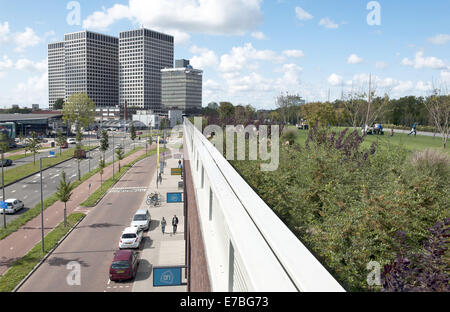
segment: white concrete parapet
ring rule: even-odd
[[[184,149],[189,157],[197,204],[211,284],[212,291],[249,291],[253,292],[264,291],[286,292],[311,291],[341,292],[345,290],[253,190],[213,145],[185,118],[183,128],[186,145]]]

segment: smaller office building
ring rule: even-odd
[[[171,109],[180,110],[184,112],[194,109],[202,108],[202,87],[203,71],[201,70],[193,69],[188,60],[177,60],[176,65],[185,67],[167,68],[161,70],[161,78],[162,84],[161,88],[162,106],[166,111]]]

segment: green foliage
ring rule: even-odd
[[[325,103],[309,103],[302,106],[301,107],[302,116],[307,120],[309,125],[312,125],[318,122],[320,126],[336,125],[337,118],[336,117],[335,110],[332,104],[327,102]]]
[[[28,151],[32,152],[34,157],[33,161],[34,165],[36,160],[35,157],[36,153],[38,152],[41,147],[41,146],[37,137],[37,135],[35,132],[31,132],[31,138],[27,138],[26,141],[27,146],[25,148],[26,151]]]
[[[60,156],[62,153],[62,147],[61,149],[62,145],[64,145],[67,141],[67,137],[62,134],[61,130],[58,130],[57,133],[57,137],[56,142],[57,144],[60,148]]]
[[[65,103],[64,104],[64,99],[60,98],[58,99],[57,99],[53,105],[53,109],[56,110],[62,110]]]
[[[100,142],[100,152],[101,150],[104,154],[106,151],[109,147],[109,139],[108,134],[106,130],[103,130],[101,135],[102,135]]]
[[[234,108],[233,104],[232,104],[228,102],[220,102],[220,105],[218,109],[219,114],[219,118],[222,120],[225,120],[233,117],[234,115],[235,108]]]
[[[81,127],[86,128],[94,121],[95,115],[95,106],[94,102],[90,99],[86,93],[77,93],[71,95],[67,100],[64,106],[62,111],[63,115],[63,120],[68,122],[73,123],[77,122]]]
[[[231,161],[232,164],[250,185],[294,233],[318,258],[347,290],[366,291],[380,290],[368,286],[366,279],[369,272],[366,267],[370,261],[378,261],[382,266],[390,263],[395,259],[399,247],[394,234],[401,230],[408,235],[408,248],[413,252],[423,249],[423,243],[428,236],[428,230],[437,222],[450,216],[450,188],[449,173],[442,174],[438,177],[425,167],[411,165],[410,152],[397,146],[379,145],[374,154],[366,158],[357,148],[353,154],[362,156],[365,161],[361,162],[361,157],[349,157],[344,149],[338,149],[335,144],[320,144],[310,141],[309,148],[298,145],[280,147],[280,165],[277,171],[263,173],[259,168],[259,163],[252,161]],[[353,140],[360,140],[355,135]],[[346,139],[348,135],[343,140],[343,146]],[[328,141],[330,136],[325,137]]]
[[[7,152],[9,150],[9,146],[8,141],[9,141],[7,135],[4,133],[0,133],[0,151],[5,152]]]
[[[59,201],[63,202],[65,206],[64,209],[64,225],[67,226],[66,209],[66,205],[67,203],[70,199],[72,195],[72,191],[74,188],[74,184],[73,184],[69,181],[66,180],[66,175],[65,171],[63,171],[59,186],[57,188],[57,192],[55,193]]]
[[[136,129],[133,123],[130,128],[130,138],[134,141],[136,138]]]

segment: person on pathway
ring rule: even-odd
[[[165,228],[167,223],[164,217],[163,217],[161,221],[161,227],[163,235],[165,234]]]
[[[172,220],[173,230],[173,234],[175,235],[177,230],[177,226],[179,222],[179,221],[176,215],[175,214]]]
[[[416,131],[417,123],[414,123],[412,127],[412,129],[410,133],[409,132],[408,136],[413,133],[414,133],[414,135],[415,137],[417,132]]]

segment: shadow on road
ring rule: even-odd
[[[60,257],[53,257],[46,261],[50,266],[65,266],[69,263],[72,262],[76,262],[80,264],[81,266],[85,267],[89,267],[89,266],[86,262],[79,259],[80,258],[72,259],[67,259]]]
[[[150,224],[149,229],[148,231],[150,232],[154,230],[159,227],[160,223],[160,221],[158,220],[152,220]]]
[[[134,280],[135,281],[147,280],[151,275],[152,273],[153,267],[154,266],[145,259],[140,259],[139,262],[138,271]]]
[[[81,226],[76,227],[79,229],[80,228],[104,228],[117,227],[121,227],[125,226],[123,224],[119,224],[103,223],[95,223],[97,224],[93,224]]]

